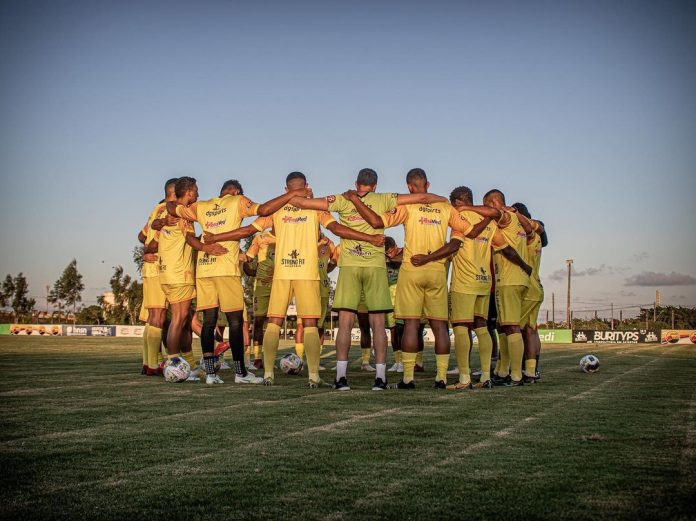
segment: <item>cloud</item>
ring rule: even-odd
[[[677,286],[692,285],[696,284],[696,278],[686,274],[677,273],[673,271],[672,273],[644,272],[630,277],[625,280],[625,286],[641,286],[645,287],[666,286]]]
[[[636,295],[636,293],[629,291],[622,290],[618,292],[618,295],[624,297],[635,297]]]
[[[637,263],[641,262],[649,258],[649,253],[645,251],[641,251],[631,256],[630,260]]]
[[[599,267],[590,267],[583,270],[576,270],[573,268],[572,273],[572,277],[594,276],[601,275],[614,275],[627,270],[627,268],[611,266],[602,263]],[[567,279],[567,269],[559,269],[548,275],[547,278],[554,281],[561,281]]]

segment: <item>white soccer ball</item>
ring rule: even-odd
[[[281,358],[279,364],[280,368],[285,374],[292,375],[299,375],[303,368],[303,363],[302,359],[293,353],[288,353]]]
[[[191,369],[189,363],[183,358],[179,357],[175,357],[167,360],[164,366],[164,377],[167,382],[174,383],[179,383],[185,381],[191,375]]]
[[[581,370],[586,373],[593,373],[598,371],[600,365],[599,360],[594,354],[589,354],[582,357],[579,365]]]

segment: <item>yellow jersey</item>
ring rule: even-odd
[[[274,280],[320,280],[319,273],[318,246],[320,225],[326,227],[331,223],[335,221],[328,212],[302,209],[288,204],[270,216],[259,218],[251,224],[260,231],[273,227],[276,235]]]
[[[160,284],[181,285],[195,284],[193,248],[186,241],[186,235],[195,231],[192,223],[181,218],[177,224],[163,227],[157,234],[159,261],[159,278]]]
[[[341,238],[342,254],[340,260],[340,266],[383,267],[385,262],[385,253],[384,246],[378,247],[369,243]],[[376,235],[382,232],[370,226],[355,208],[354,204],[341,194],[327,197],[329,211],[338,213],[340,223],[351,229],[371,235]],[[364,204],[380,216],[396,207],[398,194],[392,193],[381,193],[369,192],[360,198]]]
[[[153,221],[166,216],[166,203],[159,203],[150,214],[146,223],[141,232],[146,236],[145,245],[146,246],[156,237],[157,231],[151,228]],[[157,253],[157,260],[154,262],[143,262],[142,270],[141,273],[143,278],[151,277],[155,277],[159,275],[159,255]]]
[[[532,268],[532,274],[530,278],[530,284],[528,292],[525,298],[528,300],[537,301],[543,301],[544,293],[539,274],[542,251],[542,244],[541,237],[535,233],[533,239],[527,245],[529,254],[530,264]]]
[[[415,254],[429,254],[443,246],[446,241],[448,227],[465,234],[471,231],[472,225],[457,212],[449,203],[440,202],[431,204],[418,204],[400,205],[381,216],[385,228],[393,227],[403,223],[405,233],[403,262],[401,269],[407,271],[445,270],[447,260],[443,259],[417,267],[411,265],[410,258]]]
[[[328,297],[330,293],[330,289],[331,285],[328,270],[329,265],[336,256],[336,245],[327,237],[322,237],[318,244],[318,252],[320,283],[320,293],[321,297]]]
[[[275,237],[271,231],[263,231],[254,236],[251,244],[246,253],[247,258],[257,258],[257,266],[255,280],[255,286],[262,286],[271,287],[274,273],[275,251]]]
[[[527,245],[527,235],[521,224],[517,215],[513,212],[506,212],[498,225],[501,232],[507,244],[511,246],[525,263],[529,264],[529,257]],[[504,257],[501,253],[497,252],[494,257],[497,287],[508,286],[529,286],[530,282],[529,277],[520,267],[514,264]]]
[[[461,241],[460,248],[454,256],[451,284],[451,291],[468,294],[481,295],[486,295],[490,293],[493,280],[493,274],[490,270],[491,262],[491,247],[496,250],[504,249],[507,245],[495,222],[491,220],[482,233],[473,239],[469,239],[459,232],[452,231],[451,239]],[[459,214],[474,225],[479,223],[485,218],[473,211],[464,210]]]
[[[244,218],[257,215],[258,205],[242,195],[226,195],[208,200],[196,202],[187,207],[179,205],[176,209],[177,216],[190,221],[197,221],[201,226],[204,232],[219,234],[228,232],[238,229],[241,225]],[[196,276],[199,278],[219,276],[241,276],[239,264],[239,257],[240,245],[239,241],[223,241],[219,243],[229,251],[225,255],[215,256],[199,251],[196,268]]]

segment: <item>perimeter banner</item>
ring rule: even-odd
[[[655,343],[659,342],[660,336],[659,330],[621,331],[599,330],[574,330],[572,333],[572,339],[573,343],[624,343],[628,344],[649,343]]]
[[[661,335],[661,343],[666,344],[687,344],[691,345],[696,344],[696,330],[662,330]]]
[[[133,326],[127,325],[120,325],[116,327],[116,337],[127,337],[135,338],[142,337],[144,333],[144,326],[140,325]]]
[[[112,337],[116,336],[116,326],[100,326],[78,325],[65,325],[63,328],[63,336],[80,336],[84,337],[88,336],[93,337],[97,336],[106,337]]]
[[[9,334],[14,335],[50,336],[60,336],[62,333],[62,325],[38,324],[9,324]]]
[[[0,324],[0,335],[9,335],[10,333],[10,324]]]

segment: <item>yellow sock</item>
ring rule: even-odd
[[[261,359],[262,357],[262,349],[261,344],[260,346],[258,342],[254,342],[253,348],[254,352],[254,359]]]
[[[490,380],[491,358],[493,347],[492,339],[488,330],[485,326],[474,330],[477,336],[480,356],[482,373],[480,382],[484,382]]]
[[[446,384],[447,376],[447,372],[449,364],[450,354],[435,354],[437,371],[436,376],[436,381],[444,381]]]
[[[149,324],[146,324],[144,328],[143,334],[142,357],[142,365],[149,366],[148,343],[148,334]]]
[[[423,351],[420,351],[416,353],[416,364],[422,367],[423,365]]]
[[[404,368],[403,377],[404,383],[408,383],[414,380],[414,370],[416,359],[417,353],[403,352],[402,355],[402,360]]]
[[[499,351],[499,364],[496,364],[496,374],[500,377],[505,377],[509,374],[510,358],[508,347],[507,335],[499,333],[498,337]]]
[[[147,364],[150,369],[157,369],[159,363],[158,359],[161,352],[160,349],[162,333],[162,329],[153,326],[149,326],[146,331],[146,339],[148,356],[147,359]]]
[[[362,348],[361,351],[362,365],[366,365],[370,363],[371,352],[371,348]]]
[[[529,359],[525,360],[525,372],[527,376],[529,376],[534,377],[536,373],[536,367],[537,363],[535,358],[531,358],[533,359]]]
[[[317,327],[305,327],[304,332],[304,342],[306,349],[308,371],[309,379],[315,382],[320,382],[319,370],[320,354],[321,347],[319,335]]]
[[[466,385],[471,383],[470,375],[469,358],[471,344],[468,329],[466,326],[456,326],[454,329],[454,334],[455,352],[457,363],[459,370],[459,382]]]
[[[295,343],[295,351],[298,357],[302,359],[304,359],[305,350],[305,346],[304,343]]]
[[[191,351],[184,353],[182,351],[181,355],[189,364],[192,370],[196,369],[198,367],[198,363],[194,358],[193,352]]]
[[[394,352],[394,362],[397,363],[401,363],[402,361],[402,351],[400,350]]]
[[[511,376],[513,380],[518,381],[522,379],[522,364],[524,353],[524,345],[522,336],[519,332],[511,335],[507,335],[507,343],[509,354],[511,370]]]
[[[263,344],[264,377],[273,379],[274,375],[274,365],[279,343],[280,331],[280,326],[269,322],[264,335]]]

